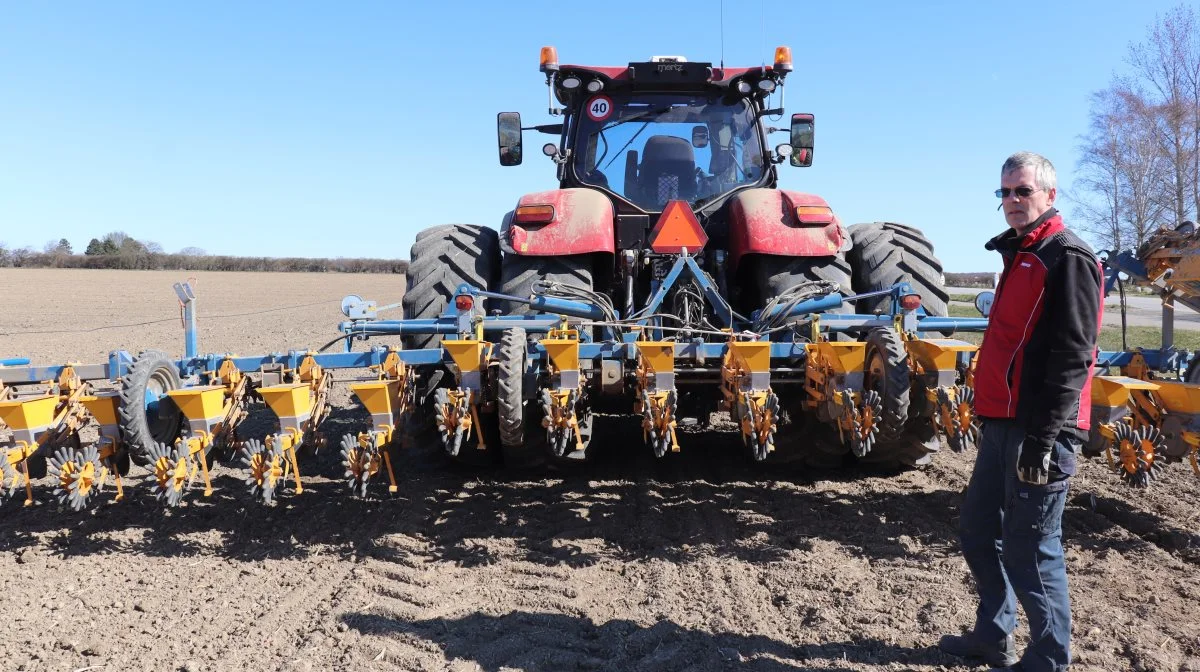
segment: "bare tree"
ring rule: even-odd
[[[120,250],[128,240],[133,240],[131,236],[122,231],[114,231],[105,235],[101,242],[111,243],[113,249]]]
[[[1129,243],[1128,238],[1121,225],[1120,178],[1120,147],[1121,119],[1120,100],[1110,88],[1093,94],[1089,132],[1082,138],[1079,146],[1080,158],[1076,165],[1078,174],[1069,198],[1079,206],[1080,228],[1113,249],[1121,249]]]
[[[1170,187],[1169,202],[1175,221],[1186,220],[1194,205],[1200,208],[1200,198],[1196,184],[1197,151],[1200,147],[1200,132],[1197,128],[1196,102],[1200,99],[1189,87],[1192,66],[1200,55],[1196,54],[1197,26],[1195,13],[1189,6],[1180,5],[1158,20],[1149,30],[1147,41],[1130,46],[1128,61],[1141,81],[1145,82],[1153,96],[1145,109],[1153,111],[1159,147],[1172,168],[1166,176]]]
[[[1081,228],[1099,239],[1103,245],[1116,249],[1131,245],[1140,246],[1153,231],[1164,222],[1164,182],[1168,166],[1159,148],[1158,135],[1153,128],[1155,111],[1146,106],[1143,92],[1136,90],[1131,82],[1117,78],[1107,89],[1092,95],[1089,132],[1081,139],[1078,167],[1079,176],[1073,186],[1072,200],[1080,206]]]
[[[1191,5],[1179,5],[1173,14],[1174,20],[1179,24],[1180,44],[1177,50],[1183,60],[1182,67],[1185,89],[1185,97],[1190,103],[1190,119],[1192,134],[1192,184],[1193,214],[1200,218],[1200,19]]]

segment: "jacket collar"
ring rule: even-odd
[[[1002,233],[991,239],[985,245],[985,249],[992,251],[999,251],[1003,254],[1014,252],[1019,249],[1027,248],[1056,233],[1063,228],[1062,218],[1055,208],[1050,208],[1031,224],[1025,234],[1019,234],[1011,227]]]

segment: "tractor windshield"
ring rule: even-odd
[[[669,200],[681,199],[696,207],[739,186],[758,183],[764,172],[764,155],[752,107],[744,98],[731,102],[699,95],[661,94],[606,94],[590,97],[578,115],[574,169],[580,182],[610,190],[648,211],[660,211]]]

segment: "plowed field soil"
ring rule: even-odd
[[[936,650],[939,635],[970,627],[974,609],[972,581],[958,550],[955,525],[974,455],[943,452],[924,470],[756,468],[742,458],[737,435],[721,426],[682,435],[682,454],[657,462],[642,445],[637,420],[616,416],[598,421],[591,465],[578,471],[529,473],[450,466],[428,447],[409,446],[399,466],[399,494],[380,488],[366,501],[348,496],[334,448],[304,462],[306,490],[264,507],[248,496],[236,461],[217,466],[212,498],[193,492],[182,507],[167,512],[149,493],[145,470],[132,468],[124,502],[101,501],[80,514],[58,505],[47,478],[36,483],[36,505],[22,508],[20,492],[0,509],[0,669],[29,670],[575,670],[977,670]],[[1173,465],[1149,491],[1128,490],[1100,462],[1090,462],[1075,481],[1064,520],[1073,605],[1076,670],[1200,670],[1200,481],[1186,465]],[[30,356],[39,364],[104,361],[109,350],[155,348],[182,355],[178,305],[170,285],[187,275],[178,273],[0,269],[0,357]],[[335,337],[340,296],[351,292],[386,303],[399,300],[404,282],[398,276],[199,273],[201,351],[252,354],[321,345]],[[367,415],[339,384],[325,433],[331,440],[366,427]],[[242,434],[260,438],[272,429],[268,411],[256,407]]]

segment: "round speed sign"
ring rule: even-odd
[[[606,96],[601,95],[591,98],[586,105],[586,111],[589,118],[594,121],[600,122],[605,120],[612,114],[613,106],[611,99]]]

